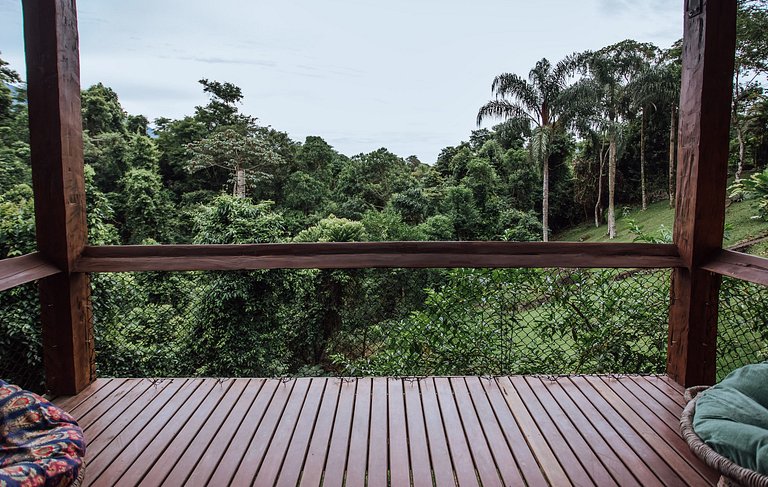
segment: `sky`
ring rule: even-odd
[[[467,139],[474,128],[478,108],[491,98],[490,85],[495,75],[508,71],[525,77],[536,61],[544,57],[554,62],[573,52],[600,48],[628,38],[668,47],[682,36],[682,0],[216,0],[78,0],[82,87],[102,82],[116,91],[126,112],[145,115],[151,120],[158,117],[179,118],[193,113],[194,107],[208,102],[197,80],[202,78],[231,82],[241,87],[245,96],[240,110],[302,142],[307,135],[319,135],[344,154],[352,155],[385,147],[403,157],[415,154],[422,162],[433,163],[441,149]],[[0,0],[0,55],[25,78],[21,1]]]

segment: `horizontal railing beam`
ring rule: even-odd
[[[353,243],[305,243],[226,245],[103,246],[87,247],[75,266],[76,272],[179,271],[202,270],[243,270],[289,268],[463,268],[561,267],[584,268],[669,268],[682,266],[682,262],[674,245],[663,244],[503,242],[357,242]]]
[[[42,257],[40,253],[36,252],[20,256],[0,260],[0,291],[2,291],[60,273],[60,269],[50,263]]]
[[[764,285],[768,285],[768,259],[760,257],[727,250],[723,250],[711,260],[700,267],[705,270],[721,275]]]

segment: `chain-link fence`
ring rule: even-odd
[[[722,282],[720,291],[717,347],[718,351],[718,380],[722,379],[731,371],[741,366],[751,363],[768,360],[768,287],[736,279],[725,277]]]
[[[6,381],[39,393],[45,392],[44,381],[44,371],[42,363],[42,352],[39,297],[36,283],[30,283],[0,292],[0,378]]]
[[[98,274],[92,277],[98,376],[177,376],[390,375],[394,376],[595,373],[662,373],[665,368],[670,270],[562,269],[363,269],[359,270],[293,270]]]

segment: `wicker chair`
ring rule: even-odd
[[[721,477],[718,486],[725,487],[734,486],[739,487],[768,487],[768,476],[753,471],[740,466],[715,451],[703,442],[693,429],[693,421],[698,393],[708,389],[707,385],[688,388],[685,393],[686,406],[682,414],[680,423],[682,436],[687,442],[693,453],[714,469],[721,473]]]

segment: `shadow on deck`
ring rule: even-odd
[[[491,378],[465,377],[406,379],[383,378],[341,379],[332,378],[268,379],[99,379],[78,396],[60,398],[54,402],[73,413],[83,427],[88,441],[86,485],[295,485],[359,486],[408,485],[512,486],[519,485],[714,485],[719,477],[693,457],[677,429],[683,403],[682,388],[665,377],[625,376],[586,376],[551,378],[515,376]]]

